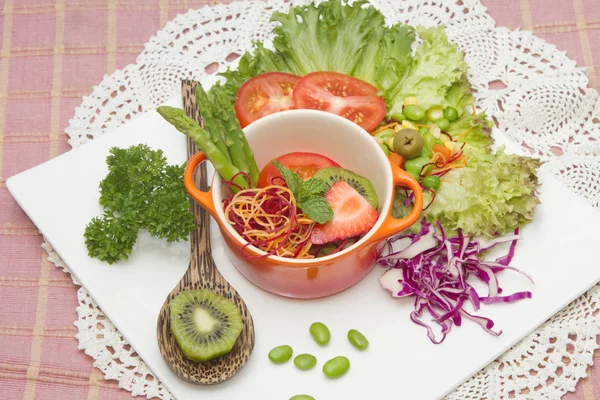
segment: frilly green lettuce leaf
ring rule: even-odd
[[[284,72],[290,72],[288,67],[279,55],[270,50],[265,48],[262,43],[258,42],[253,53],[247,52],[240,58],[237,69],[229,69],[219,75],[225,78],[225,82],[215,84],[211,89],[211,94],[218,90],[228,99],[233,103],[237,92],[241,85],[254,76],[267,72],[273,72],[277,71]]]
[[[449,129],[446,131],[457,142],[465,143],[464,152],[469,154],[475,150],[481,151],[489,153],[493,140],[491,137],[491,130],[493,123],[487,119],[485,113],[480,111],[475,118],[470,112],[465,111],[459,119],[450,125]]]
[[[387,91],[384,97],[391,112],[402,112],[403,98],[411,96],[417,96],[420,105],[426,109],[434,105],[444,104],[449,90],[453,84],[461,81],[467,70],[467,65],[464,60],[463,55],[454,44],[449,43],[443,27],[424,28],[419,26],[416,31],[423,41],[417,48],[411,64],[406,74],[396,87]]]
[[[449,88],[445,99],[442,105],[445,107],[453,107],[459,112],[459,117],[463,115],[467,108],[471,106],[475,102],[472,95],[471,86],[466,77],[465,74],[458,82],[454,82]]]
[[[510,233],[516,228],[530,222],[533,218],[534,210],[539,201],[536,195],[538,180],[536,174],[540,164],[537,159],[508,154],[501,148],[494,153],[476,152],[472,153],[466,167],[453,170],[442,178],[442,183],[432,204],[422,215],[430,222],[439,221],[447,232],[454,233],[459,229],[470,235],[484,235],[488,237]],[[406,198],[404,191],[398,189],[393,208],[394,216],[399,217],[407,215],[411,208],[403,205]],[[424,202],[428,204],[432,195],[426,192]],[[419,230],[418,224],[410,229]]]
[[[248,79],[261,73],[274,71],[289,72],[300,76],[317,71],[333,71],[347,74],[371,83],[383,91],[397,87],[412,61],[411,46],[415,39],[415,30],[411,26],[399,24],[386,28],[384,18],[380,11],[370,6],[365,8],[366,1],[356,1],[347,6],[340,0],[332,0],[320,3],[294,7],[287,13],[275,12],[270,21],[279,23],[273,30],[275,34],[273,42],[275,50],[268,50],[260,42],[252,53],[245,53],[240,60],[237,70],[229,70],[221,74],[226,80],[219,90],[224,90],[229,98],[233,99],[238,88]]]

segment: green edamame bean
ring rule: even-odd
[[[423,146],[420,152],[417,157],[424,157],[428,159],[430,159],[432,154],[426,146]]]
[[[329,330],[327,326],[320,322],[315,322],[310,326],[309,331],[311,335],[316,342],[321,345],[325,345],[329,342],[331,335]]]
[[[274,348],[269,352],[268,356],[270,360],[274,363],[278,364],[283,363],[289,360],[292,356],[293,352],[292,348],[288,345],[282,345]]]
[[[423,180],[423,185],[427,188],[434,190],[437,190],[440,186],[441,182],[438,176],[426,176]]]
[[[412,176],[415,180],[419,181],[420,180],[420,176],[419,172],[416,172],[412,170],[406,170],[407,173]]]
[[[437,124],[441,131],[447,131],[450,125],[450,121],[449,120],[445,118],[442,118],[434,122]]]
[[[349,329],[347,336],[350,343],[355,347],[360,350],[363,350],[367,348],[369,344],[369,342],[365,336],[360,332],[358,330],[352,329],[350,331]]]
[[[391,118],[397,121],[397,122],[401,122],[407,119],[405,115],[402,113],[395,113],[391,115]]]
[[[405,165],[405,169],[408,173],[413,172],[417,174],[420,174],[423,168],[426,164],[430,163],[430,159],[426,157],[419,157],[408,160],[406,160]]]
[[[431,133],[427,132],[423,134],[424,147],[429,151],[429,154],[431,154],[433,150],[433,148],[436,143],[436,139]]]
[[[317,361],[316,357],[310,354],[300,354],[294,358],[294,363],[297,368],[301,370],[308,370],[312,368],[316,365]]]
[[[458,118],[458,112],[456,108],[452,107],[447,107],[444,111],[444,118],[445,118],[451,122],[453,122],[457,120]]]
[[[422,106],[416,105],[406,105],[403,109],[403,114],[410,120],[415,121],[419,121],[423,119],[425,115],[425,111]]]
[[[304,394],[299,394],[301,395],[296,395],[290,398],[289,400],[315,400],[312,396]]]
[[[326,362],[323,367],[323,372],[327,377],[332,378],[336,378],[341,376],[345,374],[348,370],[350,366],[350,362],[347,357],[342,356],[338,356]]]
[[[387,158],[388,157],[390,156],[390,151],[388,147],[385,143],[380,143],[379,145],[384,152]]]

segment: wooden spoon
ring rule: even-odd
[[[238,293],[223,277],[218,271],[211,254],[210,233],[209,223],[210,219],[208,212],[192,199],[191,208],[194,214],[196,228],[190,235],[191,253],[191,260],[187,271],[179,283],[168,296],[161,309],[157,323],[158,344],[163,358],[176,375],[185,380],[193,383],[210,385],[225,381],[237,373],[245,364],[249,358],[253,349],[255,341],[255,335],[252,317],[245,303]],[[180,349],[171,331],[169,302],[182,291],[204,289],[209,289],[222,296],[233,301],[240,310],[244,326],[238,339],[231,351],[227,355],[202,363],[192,361],[186,358]],[[195,88],[198,83],[191,81],[183,81],[182,86],[184,109],[187,115],[201,123],[201,119],[195,100]],[[197,187],[204,191],[208,189],[206,164],[202,163],[197,170],[195,178]],[[189,160],[198,150],[194,141],[188,137],[187,146],[187,154]]]

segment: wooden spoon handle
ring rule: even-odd
[[[196,225],[196,229],[190,234],[191,258],[191,265],[187,273],[193,281],[197,279],[204,282],[214,282],[221,277],[214,264],[211,254],[210,231],[210,215],[202,206],[192,199],[190,199],[190,206],[194,216],[194,221]],[[195,89],[198,82],[187,80],[183,80],[182,84],[183,106],[187,115],[203,126],[202,119],[195,101]],[[199,165],[194,176],[194,183],[200,190],[207,191],[208,187],[207,169],[204,161]],[[187,156],[188,160],[199,151],[197,146],[193,139],[187,136]]]

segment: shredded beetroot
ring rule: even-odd
[[[423,208],[423,211],[427,210],[433,203],[437,195],[437,193],[435,190],[428,188],[421,184],[422,189],[431,193],[432,193],[432,197],[430,201],[427,205],[427,206]]]
[[[292,258],[298,258],[310,242],[310,235],[315,223],[300,223],[298,211],[292,193],[282,186],[275,186],[262,189],[253,189],[240,191],[234,194],[234,189],[242,189],[232,181],[225,181],[227,195],[223,200],[222,204],[226,213],[226,217],[233,227],[247,242],[242,249],[242,255],[248,259],[259,259],[278,254],[279,251],[287,247],[293,253],[281,256]],[[250,245],[267,252],[262,255],[254,256],[249,253],[247,249]],[[258,239],[251,235],[257,231],[273,235],[266,238]],[[237,213],[233,208],[228,208],[235,199],[241,203]],[[252,217],[245,220],[238,212],[248,212]],[[292,243],[292,238],[302,238]],[[247,174],[240,173],[248,180]],[[276,246],[269,248],[275,242]]]

